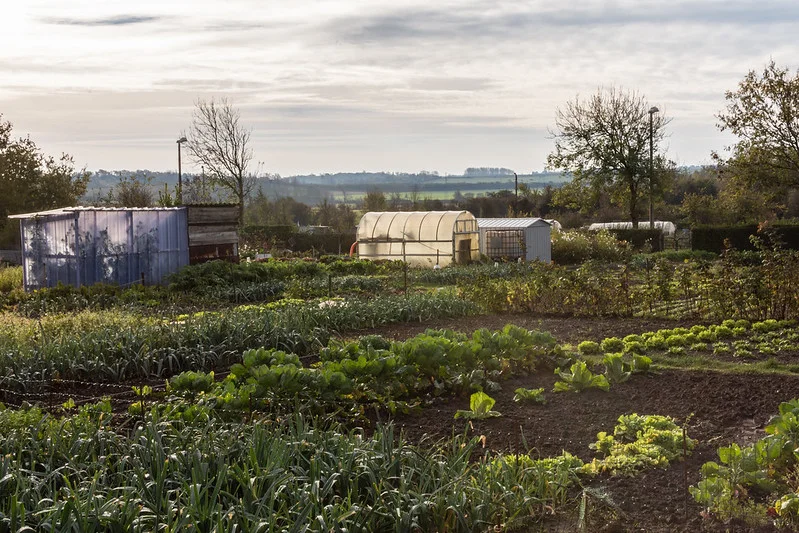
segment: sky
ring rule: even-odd
[[[544,170],[558,107],[609,86],[639,93],[671,119],[663,151],[680,165],[709,164],[711,151],[724,151],[735,139],[717,129],[715,115],[725,108],[725,91],[733,90],[750,69],[760,71],[771,60],[794,71],[799,65],[799,1],[686,1],[390,0],[139,0],[24,0],[4,4],[0,26],[0,115],[13,123],[16,136],[29,135],[48,154],[72,153],[78,168],[177,170],[177,139],[188,129],[197,99],[225,98],[240,110],[242,124],[252,130],[253,171],[290,175],[329,172],[387,171],[461,173],[466,167],[503,166],[521,173]],[[183,172],[196,170],[184,156]]]

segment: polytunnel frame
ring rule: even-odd
[[[417,244],[430,249],[436,255],[436,264],[439,264],[441,251],[439,247],[430,245],[449,243],[451,250],[448,256],[453,262],[458,251],[456,245],[458,235],[474,235],[474,241],[478,244],[478,248],[471,248],[470,252],[479,248],[479,230],[476,220],[468,211],[450,211],[372,212],[377,215],[369,236],[361,239],[360,230],[358,236],[358,244],[371,245],[402,243],[402,254],[382,253],[363,253],[359,247],[359,257],[366,258],[402,257],[403,262],[407,262],[408,258],[417,258],[432,257],[433,253],[417,253],[407,252],[406,248],[408,243]],[[427,216],[439,215],[435,233],[436,239],[421,239],[422,229]],[[454,217],[450,237],[446,239],[441,238],[442,224],[448,215]],[[401,215],[406,216],[401,230],[402,238],[392,237],[392,227],[396,218]],[[420,214],[417,230],[420,239],[409,238],[408,223]],[[386,227],[385,238],[375,237],[375,234],[381,226],[382,218],[387,215],[392,215]],[[473,218],[464,220],[459,218],[466,213]],[[474,230],[468,230],[464,228],[470,222]]]

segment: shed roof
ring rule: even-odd
[[[477,218],[477,223],[479,228],[484,229],[504,228],[505,229],[521,229],[536,226],[549,226],[552,224],[541,218]]]
[[[8,218],[13,219],[24,219],[40,217],[55,216],[67,214],[82,211],[108,211],[112,212],[131,211],[141,212],[142,211],[170,211],[184,209],[184,207],[162,207],[142,208],[120,207],[106,207],[84,206],[76,206],[72,207],[66,207],[23,214],[9,215]]]

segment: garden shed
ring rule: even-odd
[[[205,205],[162,208],[70,207],[10,216],[20,221],[24,288],[30,290],[56,286],[60,283],[75,286],[108,283],[124,286],[136,283],[156,284],[186,265],[213,259],[238,260],[237,209],[228,205]]]
[[[159,283],[167,275],[175,272],[189,262],[186,208],[124,208],[68,207],[52,210],[11,216],[20,220],[24,288],[28,290],[55,286],[59,283],[75,286],[88,285],[101,282],[128,285],[139,282],[150,284]]]
[[[538,260],[547,263],[551,262],[551,224],[546,220],[539,218],[478,218],[477,222],[480,235],[480,250],[482,254],[493,259],[522,259],[528,261]]]
[[[426,212],[368,212],[363,215],[357,229],[358,256],[362,258],[372,260],[401,260],[412,266],[444,267],[452,263],[465,264],[479,258],[479,235],[476,219],[469,211],[428,211]]]

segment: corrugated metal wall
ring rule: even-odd
[[[39,218],[21,220],[22,245],[23,249],[23,277],[26,290],[58,285],[59,280],[62,284],[79,285],[77,265],[77,260],[74,250],[74,241],[77,215],[73,212],[50,216],[45,219]]]
[[[128,285],[143,281],[148,284],[160,283],[168,275],[188,264],[188,241],[185,209],[147,209],[91,210],[87,209],[22,220],[25,286],[27,290],[55,286],[60,283],[77,286],[101,282]]]

